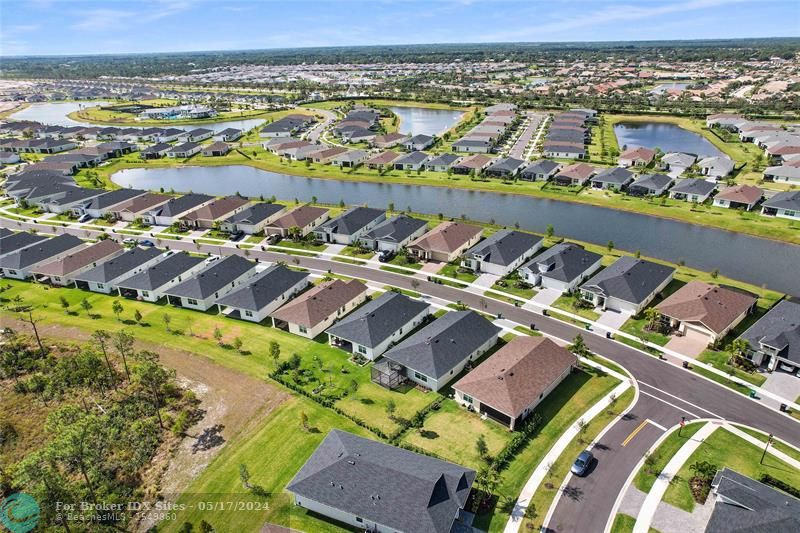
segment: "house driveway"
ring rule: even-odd
[[[778,368],[768,375],[767,379],[761,387],[766,390],[789,400],[793,401],[800,396],[800,377],[794,375],[783,371]]]
[[[418,271],[428,273],[434,274],[441,270],[444,265],[444,263],[434,261],[430,261],[422,264],[424,265]]]
[[[471,284],[476,287],[486,288],[490,288],[494,283],[500,279],[500,276],[489,274],[483,273]]]
[[[554,289],[544,288],[537,293],[531,300],[531,302],[545,306],[550,306],[561,296],[560,292]]]
[[[682,336],[672,335],[671,338],[665,346],[666,348],[692,358],[697,358],[707,347],[707,339],[698,337],[700,336],[686,335]]]
[[[330,244],[325,248],[324,253],[332,254],[336,255],[340,254],[342,250],[346,247],[346,245],[338,244]]]
[[[596,323],[611,328],[619,330],[622,326],[631,316],[630,314],[611,310],[606,310],[601,314]]]

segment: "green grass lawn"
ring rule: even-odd
[[[656,344],[663,346],[669,341],[670,337],[659,332],[651,331],[646,327],[648,321],[643,316],[639,318],[633,317],[626,321],[620,329],[622,331]]]
[[[479,435],[484,435],[490,455],[496,455],[507,443],[513,434],[507,428],[492,420],[481,420],[480,415],[469,412],[451,399],[444,401],[439,409],[433,412],[427,417],[421,430],[411,430],[403,437],[403,441],[427,450],[445,459],[478,470],[483,462],[476,450],[476,442]]]
[[[796,487],[800,486],[800,471],[769,454],[765,458],[763,464],[759,462],[763,451],[762,447],[757,447],[737,437],[723,428],[719,428],[706,439],[691,456],[677,474],[678,480],[669,486],[664,496],[664,501],[674,506],[689,512],[693,511],[695,504],[688,482],[692,475],[689,467],[697,461],[707,461],[715,465],[719,468],[727,467],[751,478],[758,480],[762,474],[768,474],[791,485]]]
[[[362,251],[356,247],[352,246],[345,246],[339,254],[340,255],[362,259],[368,259],[372,258],[376,253],[372,251]]]
[[[588,423],[583,434],[573,439],[554,463],[550,471],[550,478],[540,485],[534,494],[529,505],[533,506],[537,516],[532,519],[523,520],[522,528],[527,529],[527,523],[532,523],[535,529],[541,529],[543,520],[558,492],[562,481],[567,476],[575,459],[602,430],[610,423],[634,400],[634,388],[630,388],[622,394],[612,408],[604,410]]]
[[[778,450],[799,461],[800,461],[800,450],[789,445],[779,440],[773,438],[773,442],[770,446]],[[754,430],[750,428],[736,425],[736,427],[747,434],[756,438],[765,443],[767,442],[768,436],[763,432]]]
[[[327,247],[323,244],[314,244],[311,242],[304,240],[297,242],[290,239],[285,239],[276,244],[276,246],[284,248],[288,248],[307,251],[313,252],[317,252],[322,251]]]
[[[632,532],[636,522],[636,518],[626,514],[618,513],[615,517],[614,521],[611,528],[611,533],[630,533]]]
[[[576,295],[571,295],[565,293],[557,299],[551,306],[571,313],[593,321],[596,321],[601,315],[592,309],[580,308],[575,305],[580,298]]]
[[[503,292],[529,300],[535,296],[537,292],[534,288],[519,288],[515,286],[514,280],[506,282],[506,286],[501,286],[496,283],[492,285],[491,289],[498,291]]]
[[[701,422],[687,424],[679,433],[676,429],[667,437],[651,455],[654,462],[651,466],[644,464],[634,478],[633,485],[644,493],[649,493],[658,476],[675,454],[704,424]]]
[[[458,272],[460,266],[455,263],[447,263],[438,272],[439,275],[455,279],[465,284],[469,284],[476,280],[479,276],[471,271]]]
[[[766,377],[762,374],[748,372],[730,365],[728,361],[730,354],[724,352],[709,350],[705,350],[696,360],[710,365],[728,374],[739,378],[747,382],[757,386],[761,386],[766,381]]]

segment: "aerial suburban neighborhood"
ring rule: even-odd
[[[333,532],[438,533],[713,533],[800,531],[800,15],[790,2],[676,2],[472,3],[268,2],[75,2],[75,9],[54,13],[46,4],[6,1],[0,23],[0,522],[7,531]]]

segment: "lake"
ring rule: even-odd
[[[639,147],[644,147],[653,149],[658,148],[665,152],[681,152],[693,154],[700,156],[715,156],[724,154],[709,141],[702,136],[674,124],[655,122],[622,122],[614,126],[614,131],[621,151],[626,148]]]
[[[82,101],[80,102],[57,102],[35,103],[22,110],[12,114],[9,118],[15,120],[30,120],[49,125],[70,126],[98,126],[89,122],[77,121],[66,116],[83,108],[96,106],[110,103],[102,101]],[[212,123],[205,123],[201,122],[196,124],[171,125],[168,121],[164,121],[159,127],[172,127],[185,130],[201,127],[218,132],[230,127],[247,131],[265,122],[265,119],[246,119]],[[134,124],[117,126],[121,127],[139,127]]]
[[[433,136],[441,134],[449,129],[457,123],[464,112],[445,109],[434,109],[418,107],[396,106],[392,106],[388,108],[400,118],[399,129],[400,133],[415,135],[422,134]]]
[[[189,191],[219,195],[239,193],[249,197],[274,196],[281,199],[308,201],[315,195],[320,202],[336,204],[340,201],[384,208],[392,201],[397,209],[409,207],[418,213],[441,213],[448,217],[459,217],[463,214],[474,220],[491,221],[510,226],[516,223],[523,229],[544,233],[548,224],[555,226],[555,234],[602,245],[612,240],[617,248],[631,251],[641,250],[642,254],[674,262],[682,260],[688,265],[707,271],[717,269],[726,276],[800,296],[800,280],[796,267],[800,262],[800,246],[740,234],[656,217],[581,204],[516,195],[415,185],[342,181],[301,177],[266,171],[246,166],[197,167],[130,169],[115,173],[111,180],[124,187]]]

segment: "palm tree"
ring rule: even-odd
[[[652,330],[656,330],[661,319],[661,314],[656,308],[650,307],[652,308],[647,308],[644,312],[645,319],[647,320],[647,329]]]

